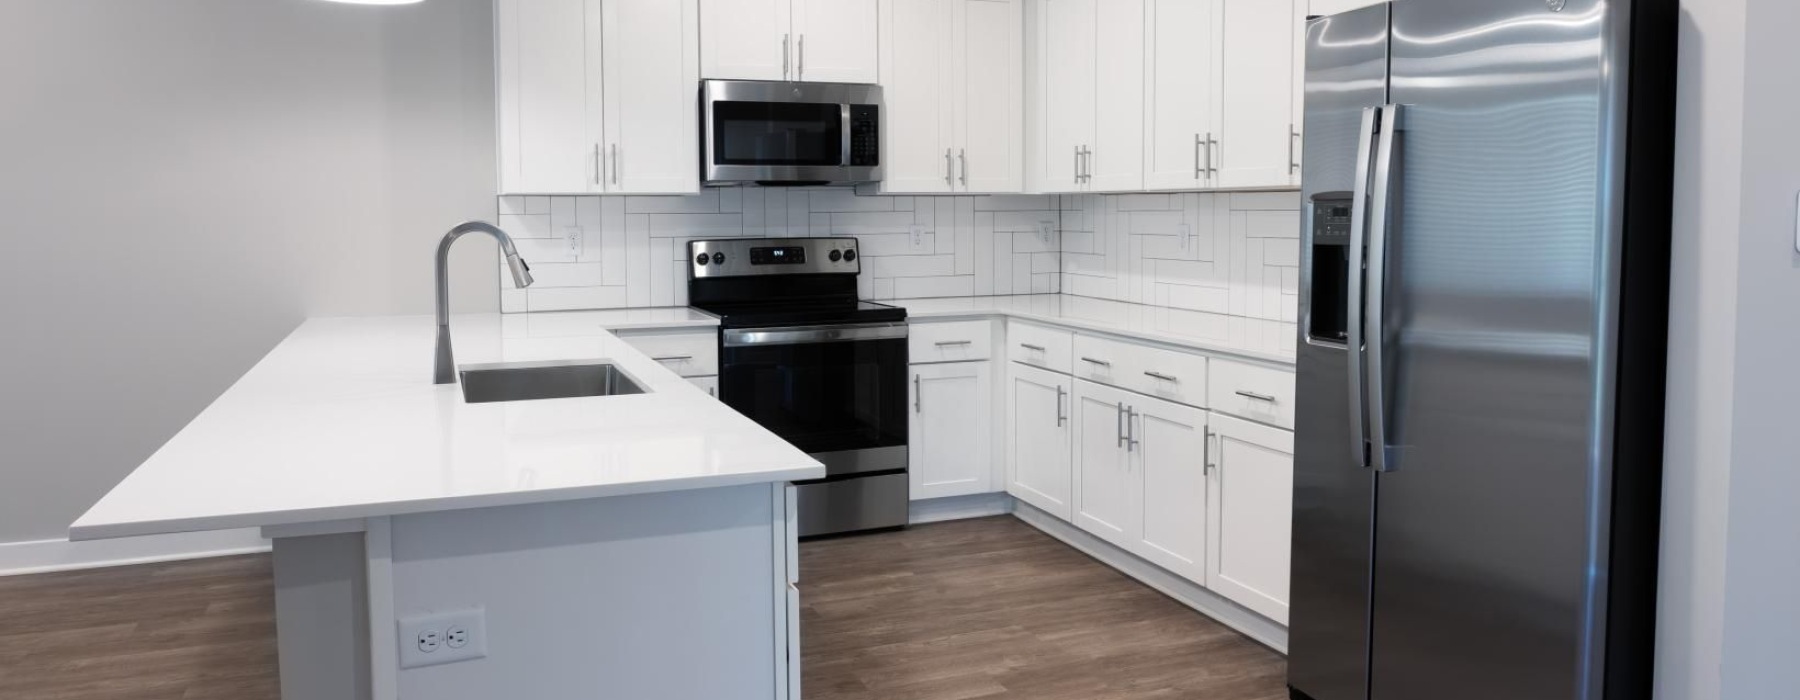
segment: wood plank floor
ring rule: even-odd
[[[802,546],[804,696],[809,700],[1130,699],[1285,700],[1283,658],[1008,516],[920,526],[902,532],[810,542]],[[0,698],[48,700],[276,700],[278,689],[269,557],[245,556],[0,579]]]
[[[1011,517],[1005,516],[918,526],[901,532],[805,543],[801,558],[803,686],[807,700],[961,700],[973,698],[1056,700],[1204,699],[1211,700],[1286,700],[1284,658]]]

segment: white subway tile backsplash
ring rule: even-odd
[[[690,196],[509,196],[496,198],[500,225],[518,238],[521,252],[533,265],[540,283],[529,290],[501,289],[503,312],[686,304],[686,242],[698,238],[856,236],[864,259],[861,294],[874,299],[1057,292],[1162,305],[1180,309],[1291,320],[1297,314],[1299,197],[1297,193],[1151,193],[1118,195],[860,196],[846,188],[717,188]],[[572,253],[564,236],[572,226],[581,239]],[[1043,221],[1052,224],[1047,241],[1040,233]]]

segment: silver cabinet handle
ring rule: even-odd
[[[1297,143],[1302,136],[1291,122],[1289,126],[1290,136],[1288,147],[1288,154],[1290,174],[1294,174],[1298,171],[1300,166],[1297,156]]]
[[[1203,443],[1203,471],[1207,474],[1211,473],[1215,465],[1213,458],[1214,453],[1213,448],[1215,433],[1208,427],[1205,432]]]
[[[652,357],[653,361],[662,362],[687,361],[694,359],[692,355],[673,355],[669,356],[662,356]]]
[[[1243,390],[1237,390],[1234,393],[1240,396],[1251,399],[1272,403],[1278,403],[1277,397]]]
[[[1084,362],[1104,367],[1110,368],[1112,364],[1108,361],[1100,360],[1084,356],[1079,359]]]
[[[1209,176],[1215,175],[1218,171],[1215,165],[1215,148],[1218,146],[1219,142],[1213,138],[1213,134],[1208,132],[1205,139],[1206,151],[1205,159],[1206,163],[1206,170]]]
[[[1126,440],[1124,424],[1126,407],[1121,401],[1116,406],[1117,411],[1116,426],[1116,432],[1117,438],[1115,447],[1123,446]]]
[[[1079,184],[1082,180],[1081,168],[1082,158],[1082,153],[1080,145],[1073,148],[1074,163],[1073,170],[1073,181]]]
[[[1056,388],[1057,392],[1056,421],[1059,428],[1064,426],[1067,418],[1064,406],[1064,401],[1067,392],[1059,383]]]
[[[1134,407],[1127,406],[1127,413],[1126,427],[1127,437],[1126,446],[1128,452],[1132,452],[1141,442],[1136,436],[1136,422],[1141,415],[1135,411]]]
[[[914,389],[914,408],[916,414],[921,412],[921,404],[920,375],[915,374],[913,379]]]
[[[1145,371],[1144,375],[1160,380],[1178,384],[1179,380],[1177,377],[1153,371]]]
[[[1194,147],[1193,151],[1194,167],[1194,177],[1197,181],[1203,179],[1205,170],[1202,165],[1201,155],[1201,151],[1203,147],[1203,142],[1201,134],[1197,133],[1194,136]]]
[[[1084,145],[1082,148],[1082,182],[1091,182],[1092,176],[1092,156],[1093,154],[1092,149]]]
[[[603,171],[601,157],[601,144],[595,143],[593,150],[594,180],[594,185],[602,184],[603,178]]]
[[[612,170],[611,181],[616,186],[619,182],[619,162],[618,145],[615,143],[611,145],[611,166]]]
[[[716,398],[717,394],[717,387],[708,387],[709,395]]]
[[[954,340],[952,341],[939,341],[934,344],[938,347],[955,346],[964,346],[973,344],[971,340]]]
[[[947,186],[953,186],[953,162],[952,149],[947,148],[944,155],[945,163],[945,180]]]
[[[798,40],[798,45],[797,76],[800,80],[804,80],[805,57],[805,35],[801,34]]]
[[[783,75],[784,80],[789,78],[791,74],[790,69],[790,34],[784,34],[782,41]]]
[[[967,172],[967,168],[966,149],[959,149],[958,157],[960,170],[960,183],[966,187],[968,183]]]
[[[1025,343],[1019,343],[1020,347],[1038,352],[1045,352],[1046,348],[1042,346]]]

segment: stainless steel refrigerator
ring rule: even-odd
[[[1673,0],[1403,0],[1307,21],[1303,244],[1289,670],[1291,696],[1316,700],[1589,700],[1650,697],[1666,336],[1676,10]]]

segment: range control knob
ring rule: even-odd
[[[724,263],[725,259],[725,255],[721,252],[714,252],[711,257],[713,264],[720,265]]]
[[[707,265],[710,259],[708,255],[703,252],[696,257],[695,262],[698,265],[702,266]]]
[[[840,262],[843,258],[843,254],[840,250],[832,249],[828,255],[830,262]]]
[[[858,255],[854,250],[845,250],[843,253],[843,260],[847,262],[854,261]]]

